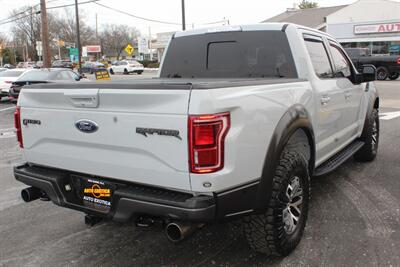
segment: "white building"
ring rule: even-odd
[[[400,2],[385,0],[359,0],[352,4],[348,5],[332,7],[305,9],[306,10],[293,9],[289,9],[285,12],[269,19],[263,22],[289,22],[303,25],[327,32],[336,38],[341,42],[344,47],[368,47],[373,54],[400,54]]]

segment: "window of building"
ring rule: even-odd
[[[330,61],[324,44],[322,39],[320,38],[313,38],[315,37],[309,38],[305,36],[304,35],[305,41],[305,43],[311,59],[316,75],[321,78],[331,78],[333,77],[333,73]]]

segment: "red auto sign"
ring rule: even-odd
[[[355,25],[354,28],[354,33],[357,34],[379,33],[393,33],[400,32],[400,22],[396,22],[394,23],[372,24],[364,25]]]

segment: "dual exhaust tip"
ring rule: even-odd
[[[28,187],[30,188],[26,188],[21,191],[21,198],[26,202],[30,202],[38,199],[45,196],[45,194],[39,189],[35,187]]]
[[[168,223],[165,228],[165,233],[167,237],[171,242],[176,243],[181,241],[185,239],[194,233],[199,228],[203,226],[203,224],[197,224],[182,222],[171,222],[173,223]]]
[[[199,228],[203,226],[203,224],[196,224],[184,222],[171,222],[166,225],[165,229],[165,233],[167,237],[171,242],[176,243],[181,241],[185,239],[194,233]],[[30,202],[38,199],[42,197],[45,197],[45,193],[44,193],[39,189],[35,187],[31,187],[21,190],[21,198],[26,202]]]

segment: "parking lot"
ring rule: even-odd
[[[14,105],[6,101],[0,102],[0,237],[0,266],[185,266],[400,266],[400,166],[399,162],[400,146],[400,115],[394,112],[400,112],[400,80],[395,81],[376,82],[381,98],[381,133],[378,158],[373,163],[357,163],[351,159],[331,174],[321,177],[312,179],[312,198],[308,223],[303,240],[295,251],[284,259],[271,260],[250,250],[237,223],[206,226],[184,242],[177,244],[170,243],[164,236],[162,226],[155,224],[151,230],[135,227],[133,223],[123,225],[111,222],[103,222],[90,228],[84,224],[84,214],[56,206],[51,203],[38,200],[27,204],[20,199],[20,190],[26,187],[13,178],[13,167],[23,161],[13,130],[13,119]],[[112,79],[132,79],[153,77],[156,73],[147,71],[141,75],[112,76]]]

